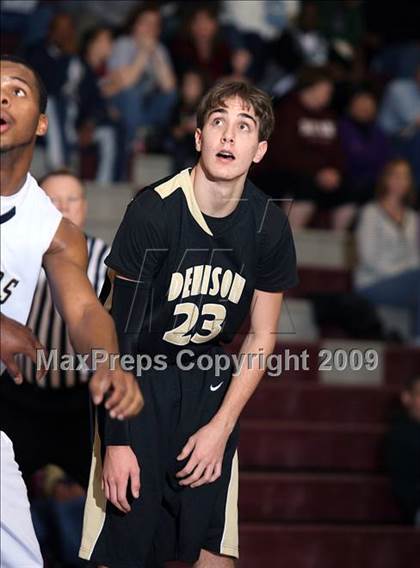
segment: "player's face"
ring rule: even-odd
[[[391,169],[388,174],[386,178],[387,195],[391,195],[399,199],[404,199],[409,192],[411,184],[411,175],[410,170],[408,164],[402,162],[395,165]]]
[[[33,144],[37,135],[41,136],[46,133],[48,124],[47,117],[39,112],[38,95],[34,76],[31,71],[21,64],[3,61],[0,68],[1,103],[0,126],[0,148],[2,153],[21,147]]]
[[[42,187],[53,203],[65,218],[69,220],[79,227],[83,227],[86,219],[87,209],[87,205],[83,188],[80,182],[72,176],[66,175],[55,175],[48,178],[42,183]]]
[[[255,114],[254,110],[238,97],[225,100],[225,106],[214,110],[210,113],[202,130],[197,129],[195,137],[197,151],[201,152],[200,161],[203,168],[213,180],[230,181],[246,175],[252,163],[261,161],[267,149],[267,141],[259,141],[258,131],[259,121]]]

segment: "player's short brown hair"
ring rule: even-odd
[[[210,113],[215,109],[226,106],[226,100],[231,98],[238,97],[249,107],[252,107],[258,120],[259,126],[259,141],[266,140],[271,136],[274,128],[275,119],[271,100],[268,94],[261,90],[243,81],[225,80],[217,83],[205,94],[201,101],[197,110],[197,127],[202,129]]]

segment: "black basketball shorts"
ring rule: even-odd
[[[187,371],[170,365],[166,370],[151,370],[143,374],[139,379],[145,402],[144,408],[138,416],[130,420],[131,447],[137,456],[141,471],[140,497],[134,500],[129,493],[131,511],[125,515],[107,501],[101,489],[102,461],[104,449],[101,445],[101,427],[96,429],[90,480],[86,505],[80,557],[111,568],[159,568],[167,560],[178,560],[192,563],[198,559],[202,548],[218,554],[238,558],[238,523],[237,519],[238,479],[237,447],[239,434],[237,425],[228,440],[224,456],[221,477],[214,482],[194,488],[180,486],[175,474],[184,467],[189,458],[179,463],[176,459],[190,436],[210,421],[220,407],[231,379],[231,370],[221,371],[217,377],[213,369],[203,371],[195,367]],[[222,351],[218,348],[213,348],[212,355]]]

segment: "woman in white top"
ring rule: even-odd
[[[359,292],[375,304],[398,306],[409,309],[413,317],[413,336],[415,343],[420,343],[420,226],[419,215],[412,207],[415,197],[413,177],[408,162],[401,159],[395,159],[387,163],[378,181],[376,201],[365,206],[362,210],[356,233],[358,264],[355,274],[355,285]]]

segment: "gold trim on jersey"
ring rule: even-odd
[[[95,436],[93,449],[89,483],[85,506],[83,523],[82,538],[81,544],[79,552],[80,557],[86,560],[90,560],[92,554],[105,522],[106,514],[106,498],[101,486],[102,475],[101,443],[98,431],[97,416],[95,418]]]
[[[232,460],[231,473],[226,500],[224,529],[220,547],[220,553],[222,554],[239,558],[238,518],[238,487],[239,483],[238,478],[238,454],[236,450]]]
[[[213,236],[213,234],[206,222],[195,198],[194,192],[189,169],[185,169],[164,183],[154,188],[155,191],[164,199],[180,188],[183,192],[190,212],[195,220],[208,235]]]

